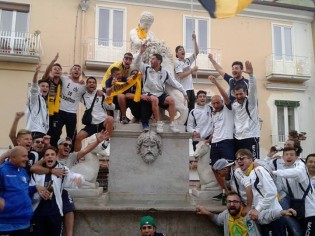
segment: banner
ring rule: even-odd
[[[203,7],[207,10],[212,18],[229,18],[234,16],[240,12],[245,8],[252,3],[252,0],[199,0],[199,1]]]

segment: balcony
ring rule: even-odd
[[[130,41],[116,42],[112,40],[105,41],[98,39],[88,39],[86,45],[85,53],[86,57],[85,63],[87,70],[98,70],[106,68],[114,62],[122,60],[124,53],[130,51]],[[221,49],[213,49],[209,48],[204,50],[200,50],[200,54],[198,56],[195,64],[199,67],[198,74],[203,77],[209,75],[210,72],[215,70],[210,62],[208,58],[208,53],[212,53],[219,64],[221,63]],[[187,51],[187,56],[191,55],[192,52]],[[172,53],[173,53],[173,49],[170,49]]]
[[[305,56],[280,55],[272,54],[266,58],[266,77],[268,81],[272,82],[295,83],[303,83],[311,78],[311,67],[310,58]]]
[[[0,31],[0,61],[12,62],[31,63],[35,63],[33,64],[39,63],[40,57],[42,53],[42,50],[40,36],[40,32],[31,33],[27,33],[7,31]]]

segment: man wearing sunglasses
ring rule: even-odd
[[[123,59],[122,61],[118,61],[109,66],[102,80],[102,89],[106,91],[106,83],[107,79],[111,76],[111,72],[112,68],[117,67],[122,72],[122,76],[127,77],[129,77],[128,76],[130,72],[129,70],[133,60],[133,56],[132,53],[128,52],[127,51],[124,55]]]
[[[70,152],[73,144],[71,138],[68,137],[64,138],[60,138],[57,143],[58,149],[58,162],[64,164],[70,169],[83,157],[88,153],[92,151],[98,144],[102,142],[109,137],[107,131],[102,131],[96,135],[96,141],[90,144],[85,148],[77,152]],[[74,218],[74,213],[75,207],[73,202],[70,196],[66,190],[63,190],[62,194],[63,208],[63,212],[65,216],[65,222],[66,236],[73,236]],[[44,167],[44,160],[42,159],[34,164],[31,168],[31,172],[38,174],[53,174],[61,178],[67,174],[65,169],[58,169],[54,168],[52,169]]]
[[[161,233],[157,233],[156,230],[157,227],[156,226],[154,218],[150,216],[145,216],[141,218],[140,222],[140,226],[141,236],[163,236],[165,235]]]
[[[245,179],[247,178],[246,184],[244,187],[246,188],[250,186],[252,190],[253,196],[253,207],[248,214],[252,220],[257,220],[260,216],[265,214],[269,217],[271,209],[281,211],[282,208],[277,198],[277,189],[275,184],[270,174],[267,169],[255,162],[252,153],[247,149],[239,149],[236,153],[236,161],[239,167],[242,172]],[[280,219],[269,218],[269,222],[265,222],[261,224],[262,235],[271,235],[278,236],[285,235],[284,223],[284,219],[277,217]]]
[[[235,192],[231,192],[227,197],[227,210],[226,210],[219,214],[215,214],[208,210],[202,206],[197,206],[196,209],[197,214],[206,216],[212,221],[219,226],[224,226],[224,236],[255,236],[266,235],[261,232],[257,226],[257,224],[267,224],[274,219],[280,218],[281,216],[286,215],[291,216],[297,213],[292,209],[285,210],[279,209],[274,209],[270,210],[264,214],[259,215],[256,220],[252,220],[249,215],[243,216],[241,215],[243,206],[242,205],[241,197]]]

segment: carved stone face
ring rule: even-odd
[[[161,156],[161,140],[159,136],[154,132],[150,131],[151,132],[145,132],[141,134],[138,138],[137,149],[138,149],[138,153],[145,163],[151,163],[155,161],[160,154]]]

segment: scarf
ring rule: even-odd
[[[139,39],[142,40],[147,38],[147,31],[143,29],[139,26],[137,28],[137,34]]]
[[[47,101],[48,111],[50,116],[54,115],[54,114],[59,112],[60,98],[61,88],[61,84],[56,85],[52,82],[51,82]],[[55,89],[57,85],[57,90],[55,93]]]
[[[254,169],[254,163],[252,162],[249,167],[245,172],[244,174],[247,176],[249,176],[250,172]]]
[[[128,82],[116,82],[115,84],[112,92],[111,95],[106,98],[105,101],[107,104],[111,104],[113,101],[113,97],[118,95],[124,92],[133,86],[136,85],[136,89],[134,97],[134,101],[137,102],[139,102],[141,97],[141,82],[142,74],[143,73],[139,72],[135,75],[137,76],[130,76],[127,81]]]

